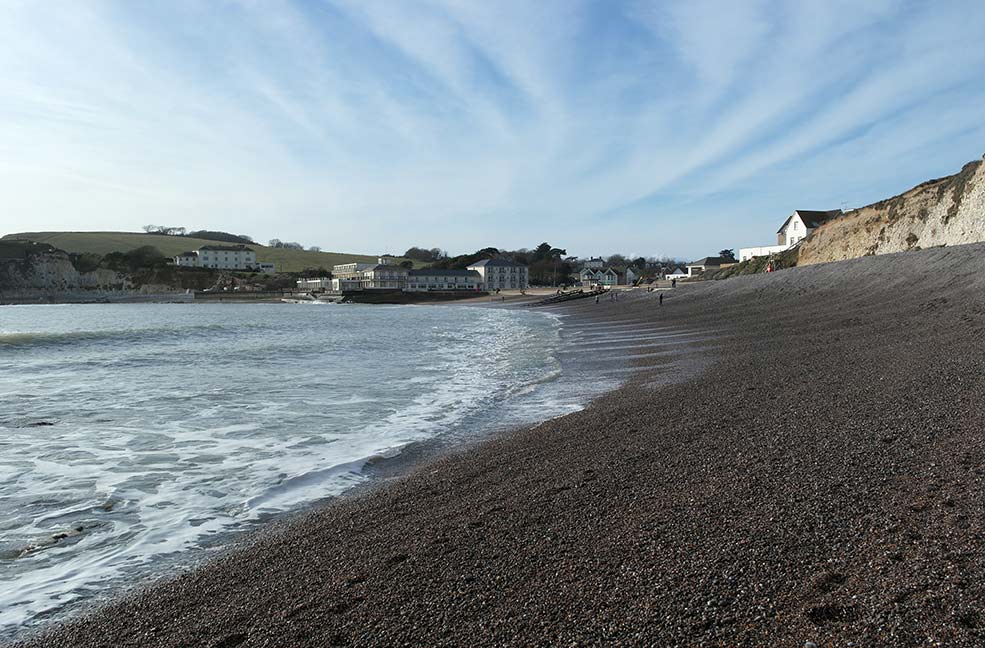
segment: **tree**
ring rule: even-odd
[[[278,239],[274,238],[276,239],[273,239],[269,240],[268,245],[269,247],[274,248],[279,248],[283,247],[283,246],[282,242]]]
[[[733,262],[736,260],[734,250],[732,249],[724,249],[719,252],[719,256],[724,260]]]
[[[627,265],[627,261],[626,257],[621,254],[614,254],[609,256],[607,260],[607,265],[612,266],[623,266]]]
[[[160,227],[156,225],[149,224],[142,227],[145,233],[151,234],[152,233],[156,233],[160,231]]]
[[[432,251],[416,246],[412,246],[402,255],[406,258],[419,261],[427,262],[433,259]]]
[[[438,262],[449,257],[446,252],[437,247],[429,249],[425,249],[417,246],[413,246],[406,251],[402,256],[406,258],[424,262]]]
[[[314,252],[321,252],[321,248],[318,246],[310,246],[308,249],[309,251]]]
[[[632,261],[632,267],[641,269],[645,269],[647,266],[647,260],[643,257],[638,257]]]
[[[188,237],[225,242],[244,244],[250,244],[254,243],[253,238],[243,235],[237,235],[226,232],[205,230],[197,230],[186,233]]]
[[[533,260],[550,260],[559,259],[567,254],[565,249],[552,247],[549,243],[545,242],[538,245],[533,252]],[[523,252],[522,250],[517,252]]]

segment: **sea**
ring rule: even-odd
[[[456,305],[396,306],[313,304],[80,304],[0,306],[0,639],[11,639],[205,559],[263,523],[345,493],[371,479],[373,462],[397,460],[409,448],[431,443],[454,444],[576,411],[600,393],[617,386],[614,380],[582,373],[574,363],[564,319],[528,309],[503,309]]]

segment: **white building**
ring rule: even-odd
[[[332,273],[334,278],[345,279],[350,279],[361,278],[364,271],[377,265],[372,263],[362,263],[352,262],[354,263],[338,264],[333,266]],[[380,261],[382,264],[382,257]]]
[[[362,271],[362,276],[361,281],[363,289],[376,290],[384,289],[393,290],[399,290],[404,288],[407,280],[408,270],[398,265],[387,262],[375,265]]]
[[[197,267],[215,269],[251,271],[255,272],[260,271],[274,273],[274,265],[269,263],[258,263],[253,249],[243,245],[206,245],[195,251],[181,253],[173,258],[174,265],[185,267]]]
[[[605,265],[605,260],[601,257],[591,257],[586,261],[584,263],[584,267],[592,269],[602,269]]]
[[[458,291],[480,291],[483,287],[482,276],[474,270],[425,268],[427,269],[409,270],[405,290],[411,292]]]
[[[764,246],[748,248],[740,248],[739,253],[739,261],[742,262],[756,257],[767,256],[781,252],[787,249],[790,246],[784,245],[774,245],[772,246]]]
[[[786,220],[777,233],[777,244],[790,247],[807,237],[815,229],[823,223],[842,214],[840,209],[824,211],[797,210]]]
[[[198,252],[194,251],[187,252],[184,252],[174,257],[173,260],[174,265],[185,267],[199,267],[199,259]]]
[[[312,278],[301,278],[296,281],[297,290],[301,292],[321,292],[329,290],[332,290],[332,279],[321,277],[316,277]]]
[[[391,257],[383,256],[378,258],[378,263],[354,262],[334,265],[332,270],[333,278],[326,289],[334,291],[387,290],[400,290],[405,287],[408,270],[394,263]]]
[[[820,225],[843,214],[840,209],[823,211],[805,210],[795,210],[793,214],[787,218],[777,232],[777,245],[748,248],[740,248],[739,255],[739,261],[745,261],[758,256],[766,256],[784,251],[797,244],[804,239]]]
[[[679,267],[675,267],[669,272],[665,274],[665,279],[670,280],[678,280],[687,278],[689,275],[684,269]]]
[[[333,278],[331,281],[331,290],[335,292],[342,292],[361,291],[363,287],[361,278],[349,278],[345,279]]]
[[[471,265],[466,269],[476,271],[482,279],[483,288],[487,291],[504,290],[520,290],[528,288],[528,267],[503,258],[481,260]]]

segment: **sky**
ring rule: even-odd
[[[0,233],[46,230],[138,230],[146,223],[228,231],[346,252],[399,253],[413,245],[464,253],[491,246],[513,250],[546,241],[579,256],[616,253],[693,258],[775,241],[775,230],[794,209],[851,208],[900,193],[926,179],[952,174],[985,152],[985,1],[836,0],[655,2],[640,0],[144,0],[0,0]]]

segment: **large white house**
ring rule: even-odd
[[[334,278],[343,279],[361,279],[363,271],[372,268],[376,265],[383,264],[385,261],[383,257],[380,257],[377,264],[369,263],[362,263],[356,262],[333,265],[332,274]]]
[[[335,291],[370,290],[399,290],[405,287],[408,270],[394,263],[391,257],[381,256],[376,264],[360,262],[355,262],[334,265],[332,273],[331,289]]]
[[[528,267],[503,258],[481,260],[468,266],[467,269],[476,271],[482,279],[482,288],[486,291],[528,289]]]
[[[407,280],[408,269],[398,266],[387,261],[366,269],[362,271],[362,287],[365,289],[381,289],[396,290],[404,288]]]
[[[843,214],[840,209],[823,211],[807,210],[795,210],[793,214],[787,218],[777,232],[777,245],[746,248],[740,248],[739,255],[739,261],[744,261],[761,256],[766,256],[784,251],[797,244],[804,239],[820,225]]]
[[[330,290],[332,290],[332,279],[323,277],[316,277],[312,278],[301,278],[296,281],[297,290],[303,292],[320,292]]]
[[[481,291],[483,285],[482,276],[474,270],[425,268],[417,270],[409,270],[405,291],[410,292],[435,292],[458,291]]]
[[[185,252],[173,257],[173,263],[178,266],[185,267],[197,267],[214,269],[237,270],[272,273],[274,272],[274,265],[269,263],[258,263],[253,249],[243,245],[206,245],[195,251]]]
[[[791,247],[808,236],[815,229],[823,223],[842,214],[840,209],[824,211],[797,210],[790,216],[786,220],[777,232],[777,244]]]

